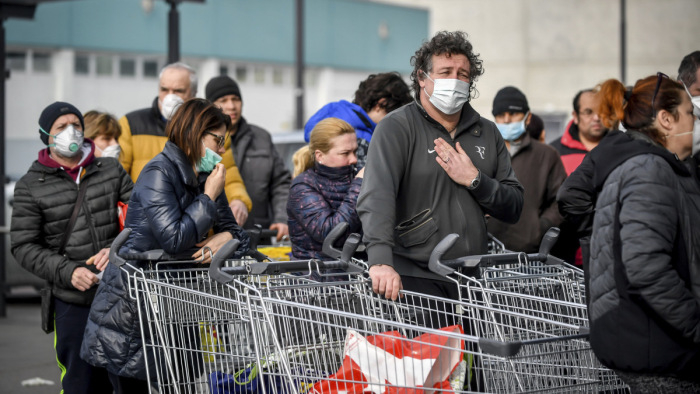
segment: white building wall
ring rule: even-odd
[[[534,112],[570,114],[572,97],[580,89],[594,86],[608,78],[620,78],[620,0],[378,0],[379,2],[420,7],[430,10],[430,27],[431,35],[440,30],[461,30],[468,33],[471,41],[483,61],[485,73],[476,85],[481,95],[471,103],[482,115],[491,118],[492,101],[498,89],[511,84],[524,91]],[[627,0],[627,83],[631,84],[638,79],[661,71],[675,78],[682,56],[700,48],[700,0]]]

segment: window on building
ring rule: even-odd
[[[32,67],[34,72],[51,72],[51,55],[48,53],[34,52],[32,56]]]
[[[119,64],[119,72],[120,76],[125,77],[134,77],[136,74],[136,63],[134,59],[124,58],[125,59],[120,59]]]
[[[228,66],[226,65],[220,65],[219,68],[219,75],[223,76],[228,75]]]
[[[6,51],[6,66],[9,70],[18,71],[25,71],[27,66],[26,65],[26,52],[16,51]]]
[[[143,76],[151,78],[152,77],[158,77],[158,62],[155,60],[144,60],[143,65]]]
[[[274,85],[283,85],[284,83],[284,70],[277,68],[273,68],[272,81]]]
[[[247,79],[247,69],[245,66],[239,65],[241,66],[236,66],[235,71],[236,77],[235,79],[239,82],[245,82]]]
[[[75,58],[74,69],[75,74],[80,75],[89,75],[89,56],[86,54],[76,54]]]
[[[257,84],[261,84],[265,83],[265,68],[261,66],[257,66],[254,70],[254,82]]]
[[[102,76],[111,76],[113,73],[113,64],[111,55],[98,55],[96,58],[96,69],[97,75]]]

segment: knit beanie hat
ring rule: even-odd
[[[524,94],[518,89],[511,86],[507,86],[498,91],[494,99],[492,113],[495,116],[507,112],[520,112],[525,113],[529,112],[529,108],[527,100]]]
[[[39,125],[46,133],[50,133],[50,130],[57,118],[66,114],[73,114],[78,117],[84,131],[84,119],[82,114],[76,107],[69,103],[63,102],[54,102],[54,103],[46,107],[42,112],[39,119]],[[39,132],[42,142],[46,145],[48,145],[48,135],[39,130]]]
[[[231,78],[225,75],[212,78],[206,85],[205,92],[206,99],[213,102],[224,96],[233,94],[242,99],[242,98],[238,84]]]

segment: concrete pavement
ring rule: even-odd
[[[7,305],[7,316],[0,319],[0,393],[37,394],[55,394],[60,392],[60,371],[57,365],[53,345],[54,334],[45,334],[40,327],[40,299],[33,298],[28,300],[10,301]],[[28,386],[22,386],[22,381],[38,377],[45,380],[53,381],[54,385]]]

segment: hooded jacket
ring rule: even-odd
[[[158,97],[156,97],[150,108],[145,108],[128,113],[119,120],[121,131],[119,142],[121,147],[120,162],[135,183],[146,164],[164,149],[167,138],[165,133],[166,125],[166,120],[161,114],[158,105]],[[222,162],[226,169],[226,179],[225,190],[230,202],[234,199],[242,200],[246,205],[249,211],[252,209],[252,202],[247,193],[231,151],[231,141],[227,140],[225,146],[226,151],[222,158]]]
[[[494,123],[481,117],[467,102],[463,107],[453,140],[445,128],[429,116],[416,101],[388,114],[376,128],[370,148],[362,187],[358,201],[357,209],[361,219],[370,265],[383,264],[393,266],[400,275],[444,279],[427,271],[428,258],[437,243],[450,233],[457,233],[460,237],[446,258],[487,253],[487,235],[484,215],[488,214],[507,223],[518,222],[523,206],[523,188],[516,178],[511,165],[509,153],[501,136]],[[441,137],[454,147],[458,141],[480,172],[480,184],[471,190],[454,182],[436,161],[434,140]]]
[[[361,232],[361,224],[356,209],[356,204],[363,178],[355,178],[351,166],[334,168],[315,163],[314,167],[297,176],[292,183],[287,209],[289,220],[289,231],[292,244],[292,254],[295,259],[314,259],[327,260],[331,257],[322,254],[322,245],[329,232],[340,222],[347,222],[349,226],[345,234],[338,240],[338,244],[342,244],[349,234]]]
[[[324,119],[333,117],[338,118],[347,122],[354,128],[357,136],[358,147],[356,152],[357,158],[356,168],[360,169],[365,166],[368,149],[368,147],[377,124],[372,120],[362,107],[358,105],[342,99],[341,101],[329,103],[324,106],[309,119],[305,126],[305,141],[309,143],[310,133],[317,123]]]
[[[247,191],[252,200],[253,208],[243,228],[252,228],[256,223],[264,228],[268,228],[272,223],[287,223],[286,205],[291,181],[291,176],[273,143],[270,135],[266,130],[246,122],[245,118],[241,118],[238,125],[238,129],[232,137],[232,151]]]
[[[40,150],[39,159],[34,162],[27,173],[15,184],[13,209],[11,223],[11,246],[14,257],[24,268],[47,281],[52,288],[54,296],[65,302],[88,306],[93,300],[97,286],[83,292],[76,289],[71,282],[73,271],[79,267],[85,267],[98,274],[94,265],[86,265],[85,261],[103,248],[108,247],[119,232],[117,202],[128,202],[133,185],[128,175],[114,158],[94,158],[94,144],[87,138],[82,146],[89,152],[82,162],[87,165],[76,168],[75,175],[81,176],[79,185],[69,174],[50,158],[48,149]],[[72,232],[68,238],[64,254],[59,256],[58,251],[67,225],[73,212],[80,188],[88,188]]]
[[[639,147],[645,136],[639,134],[635,140],[627,136],[612,136],[617,143],[609,145],[614,152],[626,151],[629,158],[615,167],[607,162],[594,166],[592,186],[601,190],[597,198],[590,250],[590,298],[591,345],[598,358],[607,366],[625,371],[676,375],[696,381],[700,360],[700,234],[696,229],[700,216],[700,190],[696,181],[676,156],[647,139],[647,147]]]
[[[588,152],[585,146],[580,140],[578,126],[572,120],[569,123],[564,133],[560,139],[551,143],[551,146],[555,148],[559,153],[567,175],[570,175],[580,164]]]
[[[206,238],[210,229],[217,233],[229,230],[235,239],[241,240],[238,252],[248,251],[249,236],[237,225],[223,193],[214,202],[202,192],[207,174],[196,176],[184,153],[173,143],[167,142],[162,153],[158,154],[144,169],[133,191],[129,205],[125,226],[133,230],[120,252],[141,252],[157,249],[174,256],[191,256],[198,249],[195,244]],[[80,356],[91,365],[105,368],[115,375],[146,380],[146,374],[137,304],[130,296],[127,274],[112,264],[108,264],[90,311]]]

